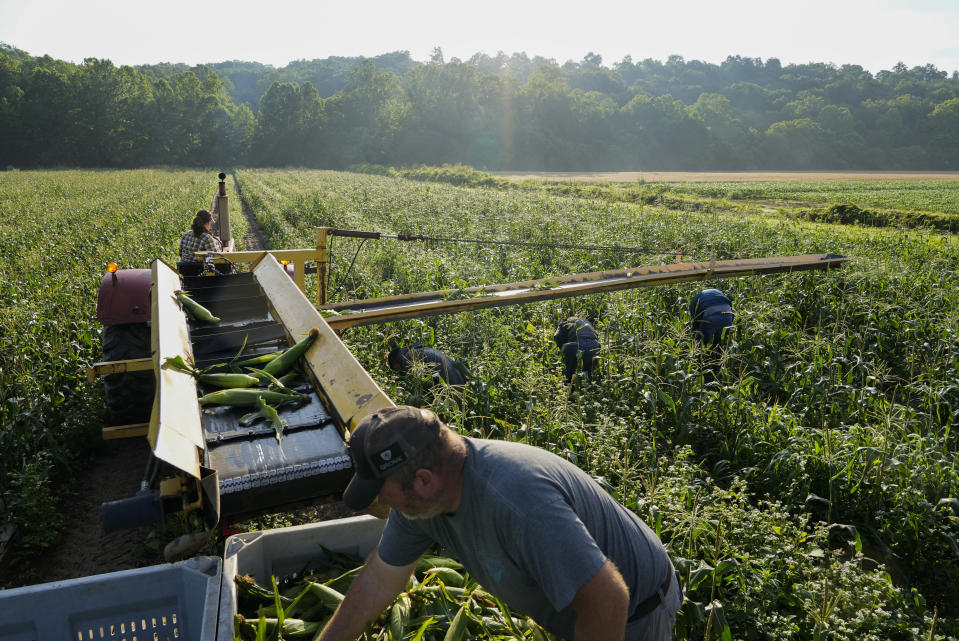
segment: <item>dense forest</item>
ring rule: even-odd
[[[959,72],[948,73],[930,65],[907,68],[904,64],[873,74],[859,66],[816,63],[783,66],[779,60],[731,56],[718,65],[671,56],[666,61],[625,59],[606,67],[595,53],[567,63],[521,54],[475,55],[468,60],[446,60],[438,48],[428,62],[415,62],[406,51],[367,58],[333,58],[295,61],[282,68],[239,60],[193,67],[171,64],[130,67],[91,57],[80,65],[30,54],[0,42],[0,167],[281,166],[345,168],[358,163],[399,165],[460,163],[487,170],[728,170],[773,169],[959,170]]]

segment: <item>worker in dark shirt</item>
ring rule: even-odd
[[[679,578],[661,540],[645,522],[617,501],[583,470],[551,452],[521,443],[465,437],[452,430],[431,411],[401,406],[381,409],[361,420],[348,441],[355,474],[342,496],[346,506],[356,510],[389,511],[380,542],[316,641],[351,641],[360,637],[371,621],[380,616],[407,585],[421,555],[437,544],[454,555],[477,582],[511,607],[529,616],[558,638],[576,641],[670,641],[683,597]]]
[[[465,385],[467,378],[465,370],[461,365],[438,350],[430,347],[424,347],[421,343],[411,346],[399,347],[390,351],[387,357],[388,366],[395,371],[406,374],[412,371],[415,363],[423,363],[426,369],[433,374],[434,382],[444,381],[451,386]]]
[[[734,313],[731,306],[731,301],[721,290],[710,288],[702,291],[691,298],[689,305],[689,313],[694,337],[700,339],[706,347],[715,347],[723,342],[727,333],[726,328],[732,327],[734,319]]]
[[[554,340],[561,351],[564,365],[564,374],[566,382],[569,385],[581,359],[583,376],[589,383],[593,377],[593,364],[599,352],[600,346],[595,329],[588,321],[578,318],[568,318],[560,323],[554,336]]]

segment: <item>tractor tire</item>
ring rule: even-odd
[[[104,375],[104,394],[106,406],[105,421],[107,425],[123,425],[148,422],[151,414],[155,387],[153,370]],[[108,325],[103,327],[103,361],[113,361],[149,357],[151,352],[149,326],[145,323],[128,323],[130,324]]]

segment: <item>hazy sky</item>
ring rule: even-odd
[[[629,55],[636,61],[651,58],[664,61],[670,54],[717,64],[731,54],[760,59],[777,58],[784,64],[814,62],[857,64],[874,73],[903,62],[908,66],[931,64],[950,73],[959,69],[959,0],[725,0],[662,0],[654,3],[643,0],[485,0],[467,3],[450,0],[313,0],[228,0],[213,3],[206,0],[0,0],[0,41],[34,54],[80,63],[85,57],[110,58],[116,65],[180,62],[192,65],[238,59],[282,66],[293,60],[345,56],[372,56],[398,50],[408,50],[415,60],[427,61],[434,47],[440,47],[446,58],[467,59],[475,53],[519,52],[564,61],[580,61],[588,52],[599,53],[607,67]]]

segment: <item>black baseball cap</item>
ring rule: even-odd
[[[353,462],[354,474],[343,495],[343,501],[350,508],[357,511],[365,509],[374,501],[387,477],[427,447],[438,437],[441,423],[437,415],[429,410],[408,406],[397,406],[380,409],[363,419],[352,433],[347,445]]]

